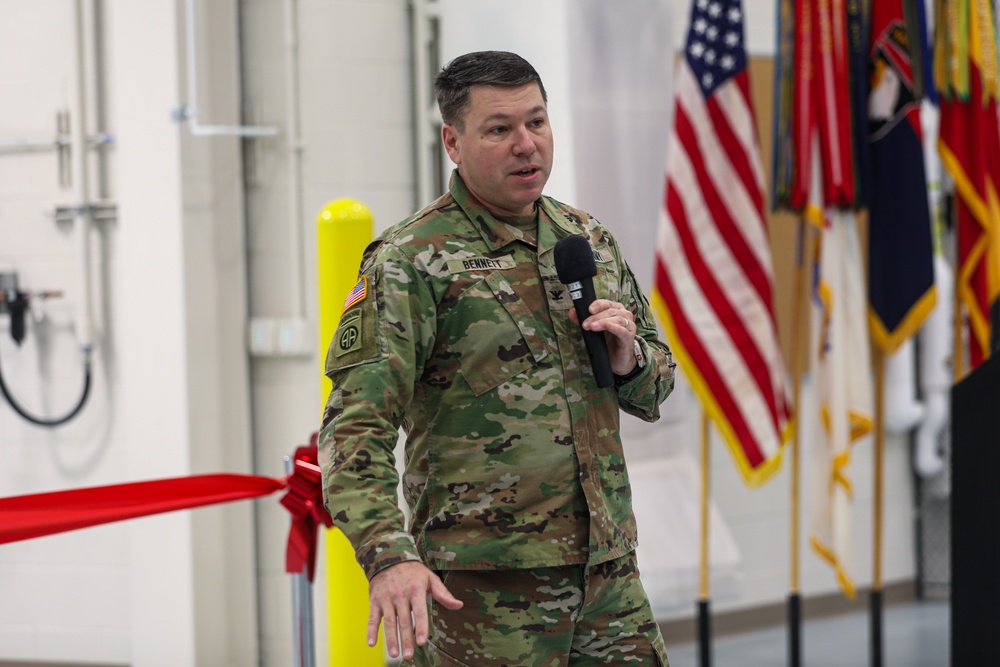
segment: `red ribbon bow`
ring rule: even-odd
[[[287,479],[288,493],[279,501],[292,514],[292,523],[286,549],[286,573],[300,573],[306,570],[310,582],[314,577],[319,525],[322,524],[328,528],[334,525],[324,506],[321,482],[321,469],[318,464],[317,434],[313,434],[310,446],[296,448],[293,472]]]

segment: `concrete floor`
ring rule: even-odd
[[[885,607],[883,614],[883,667],[948,667],[950,658],[950,610],[948,601],[923,601]],[[865,667],[870,665],[869,615],[864,612],[848,614],[806,622],[802,628],[802,667]],[[711,667],[784,667],[788,665],[787,628],[780,627],[748,633],[716,638],[713,643]],[[667,650],[671,667],[700,667],[697,643],[671,644],[667,636]]]

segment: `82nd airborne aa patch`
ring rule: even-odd
[[[359,309],[343,315],[336,333],[336,354],[338,357],[360,349],[362,342],[362,310]]]

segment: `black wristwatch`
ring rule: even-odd
[[[615,387],[621,387],[632,380],[641,373],[646,364],[646,360],[641,347],[637,339],[633,339],[636,366],[625,375],[620,375],[614,374]]]

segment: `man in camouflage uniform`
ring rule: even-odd
[[[388,652],[419,665],[667,665],[663,641],[638,578],[635,556],[636,528],[619,430],[620,409],[651,422],[674,383],[670,351],[659,341],[649,307],[611,234],[588,214],[541,195],[552,164],[552,140],[543,85],[531,65],[510,52],[479,52],[457,58],[439,74],[435,87],[443,119],[443,144],[457,167],[446,195],[383,234],[364,252],[358,285],[351,291],[327,357],[326,372],[333,382],[319,441],[324,490],[330,515],[352,543],[370,583],[369,643],[374,645],[379,624],[385,622]],[[597,297],[582,328],[605,333],[616,386],[598,388],[568,290],[557,277],[552,255],[557,240],[582,234],[590,241],[598,272],[594,280]],[[398,477],[392,456],[400,425],[406,433],[403,492],[410,511],[408,531],[396,502]]]

